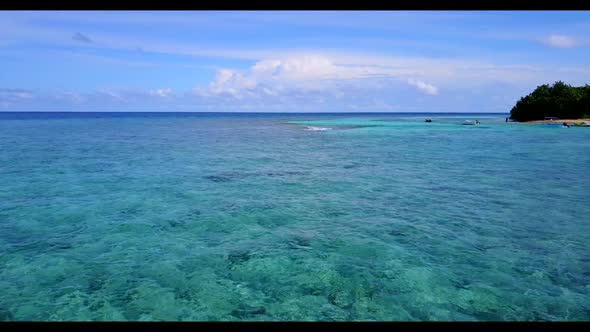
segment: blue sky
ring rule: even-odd
[[[339,11],[111,11],[5,11],[0,13],[0,111],[224,111],[247,112],[508,112],[517,100],[539,85],[561,80],[574,85],[590,84],[590,11],[484,11]]]

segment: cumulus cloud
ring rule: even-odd
[[[408,79],[408,84],[415,87],[416,88],[421,92],[430,95],[438,95],[438,89],[435,85],[428,84],[420,80],[410,79]]]
[[[306,90],[316,88],[320,85],[322,80],[331,80],[340,78],[347,71],[334,65],[329,59],[319,56],[303,56],[280,59],[274,59],[259,61],[247,71],[240,71],[228,69],[223,69],[219,70],[214,81],[209,84],[208,89],[210,93],[217,94],[229,94],[238,98],[252,93],[255,91],[271,95],[275,95],[286,89],[293,89],[298,88]]]
[[[361,91],[375,96],[391,90],[410,86],[420,93],[431,96],[439,96],[441,85],[450,93],[468,88],[472,89],[491,85],[516,86],[525,87],[558,79],[564,75],[557,72],[558,68],[539,67],[532,65],[504,65],[464,59],[437,59],[422,57],[411,57],[364,55],[345,53],[295,54],[288,56],[270,58],[256,62],[250,68],[243,70],[226,68],[218,70],[216,77],[207,85],[197,87],[193,90],[198,97],[220,97],[242,101],[249,99],[271,100],[281,98],[294,99],[295,95],[302,100],[304,95],[319,93],[329,96],[331,102],[353,92],[357,94]],[[571,75],[585,77],[580,68],[575,68]]]
[[[376,86],[384,87],[384,80],[393,80],[414,86],[421,92],[432,95],[438,95],[438,87],[413,78],[424,74],[409,71],[404,69],[359,63],[355,64],[338,62],[327,56],[317,55],[299,55],[289,57],[270,59],[259,61],[247,70],[240,70],[224,69],[218,70],[216,77],[208,86],[195,88],[195,94],[205,97],[226,95],[240,100],[246,98],[276,97],[283,95],[306,94],[318,92],[332,92],[336,99],[343,95],[338,91],[343,85],[349,87],[354,84],[359,87]]]
[[[253,76],[249,76],[238,71],[226,69],[220,69],[217,73],[215,80],[209,84],[209,86],[205,89],[198,89],[198,93],[202,96],[219,95],[225,94],[241,99],[243,95],[261,84],[260,79]]]
[[[543,42],[547,45],[551,47],[558,48],[571,48],[575,47],[579,45],[579,41],[574,38],[569,36],[553,34],[544,39]]]
[[[84,43],[93,43],[93,41],[88,37],[84,35],[79,32],[76,32],[72,37],[73,40],[78,41]]]

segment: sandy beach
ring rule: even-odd
[[[540,123],[553,123],[558,124],[567,123],[568,125],[572,125],[577,123],[581,123],[586,122],[584,123],[590,124],[590,118],[585,118],[583,119],[568,119],[548,120],[537,120],[522,122],[525,123],[533,124]]]

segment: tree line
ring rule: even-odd
[[[526,96],[521,98],[511,110],[510,115],[510,119],[517,121],[521,121],[542,120],[546,117],[557,117],[563,119],[567,119],[590,118],[590,85],[586,85],[579,87],[570,86],[559,80],[552,85],[545,84],[537,87],[533,92]]]

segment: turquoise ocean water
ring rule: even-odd
[[[590,312],[590,128],[504,123],[505,114],[478,115],[454,114],[192,114],[0,113],[0,320],[474,320],[589,320]],[[480,126],[461,126],[462,121],[480,119]]]

